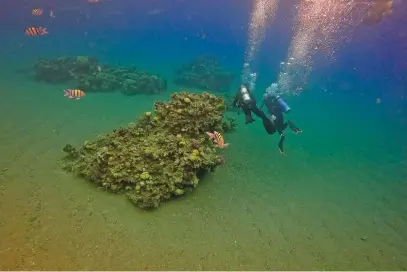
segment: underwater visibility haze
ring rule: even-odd
[[[5,0],[0,11],[1,50],[0,55],[0,234],[0,270],[407,270],[407,29],[407,0],[220,0],[216,1],[160,0],[43,0],[17,1]]]

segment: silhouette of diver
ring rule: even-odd
[[[283,146],[285,138],[284,131],[288,125],[292,131],[296,134],[303,131],[296,126],[291,120],[284,122],[284,117],[283,112],[287,113],[291,110],[289,107],[281,97],[267,90],[263,97],[263,103],[260,108],[262,108],[265,104],[271,117],[271,121],[273,122],[274,131],[270,134],[274,134],[277,130],[280,135],[279,146],[280,153],[284,154],[284,148]]]
[[[250,113],[252,112],[262,119],[264,128],[268,134],[272,134],[275,132],[275,128],[271,120],[267,117],[265,113],[257,107],[255,99],[250,89],[247,85],[243,84],[239,87],[233,103],[234,107],[242,108],[245,115],[245,119],[246,125],[255,121]]]

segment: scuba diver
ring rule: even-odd
[[[279,145],[278,143],[280,153],[283,154],[284,152],[283,144],[285,139],[284,131],[288,125],[292,131],[296,134],[303,131],[295,126],[291,119],[284,123],[284,117],[283,113],[288,113],[291,109],[286,103],[281,96],[277,94],[278,85],[274,83],[268,88],[267,88],[266,92],[263,96],[263,103],[260,108],[261,109],[265,104],[271,117],[271,121],[272,121],[275,128],[274,132],[272,134],[277,130],[280,135]]]
[[[257,107],[255,99],[250,89],[247,85],[243,84],[239,87],[233,103],[234,107],[242,108],[245,115],[245,119],[246,125],[255,121],[250,113],[252,112],[254,113],[263,120],[263,125],[267,133],[271,134],[275,133],[275,128],[271,120],[267,117],[265,113]]]

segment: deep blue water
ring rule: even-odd
[[[180,61],[201,54],[211,54],[219,57],[223,64],[233,69],[241,69],[247,42],[248,22],[250,17],[251,5],[250,0],[238,4],[234,1],[119,1],[105,1],[94,5],[82,0],[72,1],[6,1],[0,14],[1,30],[4,38],[2,44],[4,55],[17,59],[23,59],[74,53],[87,53],[116,62],[125,62],[138,61],[145,51],[154,52],[156,62]],[[402,1],[395,1],[393,14],[376,25],[359,25],[349,36],[354,36],[349,43],[339,42],[335,63],[327,62],[321,54],[315,56],[314,72],[309,76],[310,86],[333,87],[345,83],[352,85],[351,91],[358,90],[367,90],[373,97],[392,94],[396,101],[405,92],[406,76],[403,72],[406,68],[406,35],[404,27],[406,23],[406,3]],[[280,1],[275,21],[268,29],[255,61],[259,85],[264,86],[277,79],[281,61],[286,59],[292,36],[292,26],[295,19],[295,6],[298,1]],[[29,25],[45,25],[52,35],[35,40],[23,36],[23,30]],[[44,7],[46,14],[50,9],[55,12],[57,18],[26,16],[35,6]],[[89,49],[89,43],[94,43],[93,47]],[[201,38],[202,33],[206,35],[205,39]],[[158,10],[158,14],[149,14]],[[23,43],[23,48],[18,47]]]

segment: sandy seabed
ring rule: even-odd
[[[301,136],[287,132],[286,148],[287,156],[281,156],[277,149],[277,136],[271,137],[264,134],[259,121],[245,127],[241,115],[237,132],[225,136],[231,147],[222,151],[226,159],[226,165],[209,174],[195,191],[180,199],[166,203],[154,212],[141,211],[123,197],[108,192],[61,170],[59,159],[63,156],[62,148],[67,142],[77,145],[115,127],[129,123],[141,113],[152,109],[152,103],[157,99],[167,99],[168,94],[158,97],[139,96],[130,98],[117,94],[88,94],[83,100],[75,101],[63,97],[62,86],[52,86],[12,79],[0,83],[2,97],[0,104],[0,270],[174,270],[178,269],[199,270],[313,270],[407,270],[407,231],[407,200],[406,151],[405,135],[396,134],[397,127],[379,121],[374,110],[352,116],[338,116],[342,106],[336,99],[326,97],[325,106],[318,106],[320,114],[310,111],[292,112],[295,122],[305,131]]]

